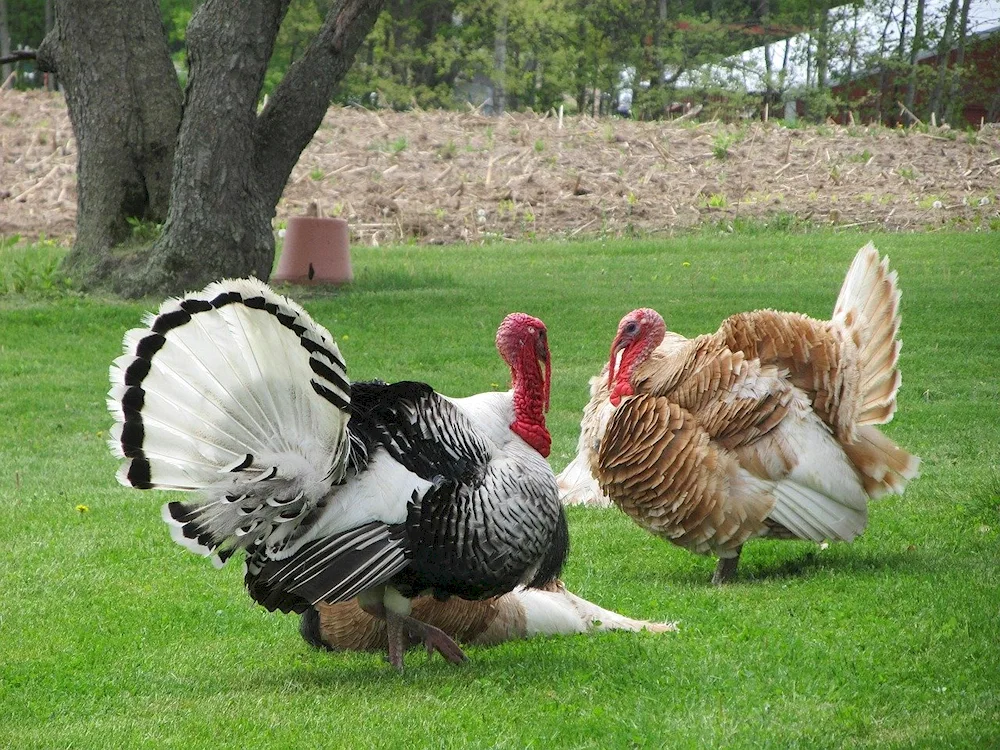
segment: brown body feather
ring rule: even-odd
[[[491,646],[508,641],[529,638],[535,635],[577,634],[594,631],[617,630],[660,632],[676,631],[676,625],[670,622],[658,623],[632,619],[604,609],[570,593],[560,581],[553,581],[543,589],[518,589],[503,596],[477,601],[467,601],[454,596],[442,602],[426,595],[413,600],[413,616],[440,629],[460,642],[468,645]],[[310,642],[332,650],[383,651],[388,647],[385,622],[366,614],[354,600],[336,604],[321,604],[305,617],[314,631],[307,636],[304,622],[303,633]]]

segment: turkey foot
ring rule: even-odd
[[[712,578],[712,583],[718,586],[730,582],[735,577],[739,561],[740,546],[737,551],[737,556],[729,558],[720,558]]]
[[[436,651],[449,662],[457,664],[467,661],[467,657],[455,641],[442,630],[436,627],[422,622],[414,618],[387,611],[386,616],[388,643],[388,660],[398,671],[403,672],[403,655],[408,644],[408,636],[422,640],[430,656]]]

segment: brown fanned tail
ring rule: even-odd
[[[892,419],[896,406],[896,396],[901,380],[897,367],[900,344],[897,338],[900,322],[900,296],[896,272],[889,270],[888,258],[881,258],[873,243],[869,243],[857,253],[849,269],[834,308],[833,321],[840,325],[857,347],[863,389],[857,425],[885,424]]]
[[[903,449],[873,426],[858,427],[855,442],[842,444],[845,452],[861,474],[866,492],[873,498],[889,493],[901,494],[909,480],[916,478],[919,474],[920,459]]]

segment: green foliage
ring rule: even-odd
[[[705,104],[705,116],[732,121],[759,113],[765,100],[774,104],[791,94],[805,102],[806,118],[815,123],[850,109],[863,122],[877,116],[893,122],[899,113],[895,101],[912,76],[916,90],[916,113],[927,122],[939,75],[935,65],[910,65],[915,3],[903,3],[909,35],[903,47],[854,22],[861,11],[901,22],[899,0],[874,0],[845,4],[785,0],[761,3],[707,1],[554,0],[389,0],[336,94],[336,102],[399,109],[441,107],[463,109],[488,105],[494,84],[503,90],[506,109],[531,109],[540,113],[563,105],[568,112],[594,112],[594,88],[601,92],[596,110],[608,115],[627,71],[633,92],[632,115],[643,119],[667,117],[679,101]],[[334,5],[331,0],[290,0],[260,93],[269,95],[293,62],[302,56]],[[996,44],[988,38],[969,38],[966,62],[945,73],[938,120],[956,124],[964,91],[995,91],[1000,83],[1000,65],[990,62],[981,45]],[[809,58],[789,61],[812,74],[807,87],[793,92],[775,45],[772,71],[750,70],[737,53],[767,42],[778,43],[792,31],[810,29]],[[39,0],[6,0],[12,43],[36,47],[44,34],[44,3]],[[159,0],[171,55],[184,78],[186,28],[200,0]],[[885,75],[840,99],[831,94],[830,81],[846,79],[862,70]],[[933,51],[942,39],[942,14],[929,13],[924,20],[923,51]],[[747,72],[761,82],[748,91]],[[683,90],[675,88],[680,75],[688,77]]]
[[[160,0],[160,7],[169,46],[172,53],[179,53],[183,51],[186,40],[186,30],[192,16],[195,5],[193,0]]]
[[[65,293],[72,288],[72,280],[64,276],[59,270],[59,264],[66,252],[65,248],[52,241],[43,238],[34,243],[22,243],[17,235],[0,240],[0,295],[51,296]]]
[[[699,196],[698,202],[700,206],[712,208],[724,208],[728,206],[728,199],[723,193],[714,193],[712,194]]]
[[[14,748],[199,748],[219,745],[284,747],[623,748],[997,747],[997,709],[1000,494],[995,458],[1000,452],[1000,331],[994,321],[1000,280],[990,235],[884,235],[876,241],[898,271],[902,290],[903,385],[894,422],[879,429],[923,458],[922,475],[904,493],[871,503],[869,530],[849,546],[758,540],[744,549],[740,582],[721,590],[709,585],[713,563],[653,538],[616,510],[568,509],[573,548],[563,577],[572,592],[633,617],[681,621],[674,634],[623,633],[548,638],[469,649],[470,663],[457,668],[413,650],[400,677],[377,654],[315,652],[298,637],[298,617],[266,612],[246,596],[239,559],[219,570],[171,542],[158,508],[178,493],[142,493],[118,487],[107,445],[107,369],[125,333],[161,300],[130,304],[73,296],[36,300],[0,298],[0,541],[8,563],[0,567],[1,611],[0,746]],[[671,329],[690,336],[715,330],[725,315],[767,306],[827,318],[853,252],[868,237],[815,233],[806,238],[764,231],[754,242],[746,236],[492,246],[355,248],[352,252],[356,284],[336,292],[290,290],[337,338],[354,378],[419,379],[457,397],[507,385],[492,341],[503,313],[523,309],[547,321],[553,353],[552,406],[548,416],[557,471],[574,455],[589,379],[604,365],[619,317],[632,308],[649,305],[663,312]]]
[[[138,242],[151,242],[158,238],[162,232],[163,224],[136,217],[125,217],[130,228],[132,239]]]
[[[290,65],[303,54],[322,25],[323,19],[328,9],[329,2],[319,2],[315,0],[291,0],[287,12],[281,25],[265,78],[263,93],[268,93],[278,84]]]
[[[732,132],[724,130],[719,130],[713,137],[712,155],[719,160],[725,160],[730,156],[729,149],[733,146],[743,141],[745,137],[745,132],[741,131]]]

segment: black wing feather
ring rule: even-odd
[[[371,456],[379,446],[406,468],[427,481],[442,477],[462,483],[474,483],[491,457],[491,452],[467,417],[425,383],[406,381],[389,384],[379,381],[351,383],[351,417],[348,428],[353,440],[366,448],[364,454]],[[355,469],[364,469],[357,460]]]
[[[333,536],[326,536],[306,544],[293,555],[285,559],[262,561],[256,566],[251,559],[246,577],[248,591],[254,599],[271,611],[278,609],[284,612],[303,612],[311,605],[321,602],[335,603],[353,598],[363,591],[388,581],[408,565],[407,543],[402,525],[389,525],[375,521]]]

